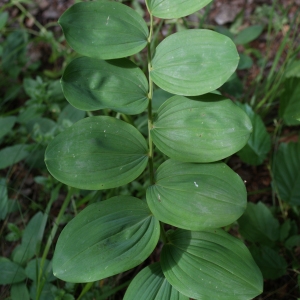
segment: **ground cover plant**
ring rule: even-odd
[[[297,140],[300,111],[297,93],[299,74],[299,47],[296,36],[299,22],[294,4],[284,6],[276,2],[271,6],[255,7],[252,26],[243,26],[244,10],[236,15],[229,27],[205,25],[216,3],[205,1],[190,1],[190,6],[162,1],[111,1],[79,2],[65,11],[61,7],[59,23],[64,33],[55,30],[57,22],[42,25],[30,9],[30,3],[15,2],[1,6],[0,25],[3,43],[1,50],[2,71],[1,118],[1,139],[3,147],[0,151],[1,185],[1,245],[0,274],[1,294],[6,299],[247,299],[298,299],[299,258],[299,144],[289,141]],[[281,34],[280,25],[290,25],[283,35],[277,52],[263,54],[255,48],[255,42],[265,35],[271,50],[273,34]],[[25,60],[30,43],[37,45],[49,45],[52,50],[47,62]],[[251,82],[247,81],[250,70],[258,72]],[[10,30],[16,20],[23,28]],[[11,20],[15,7],[20,14]],[[26,194],[25,186],[31,186],[32,193]],[[260,179],[253,180],[251,172]],[[27,21],[32,27],[21,25]],[[25,103],[16,106],[17,101]]]

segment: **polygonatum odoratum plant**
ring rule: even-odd
[[[127,5],[110,1],[80,2],[73,5],[61,17],[59,21],[68,43],[80,56],[72,61],[66,68],[61,81],[64,94],[69,103],[78,109],[90,112],[90,116],[79,121],[54,138],[46,150],[45,161],[49,172],[58,180],[69,186],[85,190],[98,190],[111,189],[147,178],[148,186],[142,198],[121,195],[89,205],[66,225],[59,237],[53,259],[54,276],[69,282],[92,282],[123,272],[137,266],[146,260],[159,243],[163,243],[159,261],[144,268],[133,280],[128,288],[124,299],[129,300],[209,299],[218,300],[252,299],[262,292],[262,276],[246,246],[221,228],[235,222],[245,211],[247,198],[245,185],[239,176],[221,160],[240,150],[247,142],[252,130],[252,124],[243,110],[216,91],[233,73],[238,65],[239,57],[234,43],[227,37],[211,30],[197,29],[186,30],[171,34],[158,42],[154,23],[162,22],[166,19],[180,18],[193,13],[208,4],[211,0],[145,0],[150,19],[148,23],[135,11]],[[130,120],[141,114],[148,114],[148,134],[142,134]],[[153,109],[154,89],[165,91],[169,96],[157,110]],[[133,62],[135,55],[147,52],[147,75]],[[105,115],[102,110],[111,112]]]

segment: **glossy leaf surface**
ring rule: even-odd
[[[207,4],[211,2],[211,0],[194,0],[184,1],[164,0],[146,0],[150,12],[155,16],[160,18],[167,19],[178,18],[186,16],[193,13],[207,5]]]
[[[218,88],[225,83],[237,67],[239,59],[238,53],[232,40],[225,36],[209,30],[194,29],[175,33],[171,35],[161,42],[156,49],[152,63],[152,69],[150,73],[151,78],[159,87],[173,94],[193,96],[200,95],[210,92]]]
[[[144,74],[134,63],[127,59],[123,59],[106,61],[87,57],[81,57],[74,60],[69,64],[64,73],[62,79],[62,85],[64,93],[68,101],[75,107],[82,110],[91,111],[105,108],[109,108],[122,113],[129,114],[137,114],[142,112],[147,108],[148,102],[148,83]]]
[[[63,230],[58,240],[54,255],[53,264],[54,275],[63,280],[70,282],[89,282],[99,280],[119,273],[130,269],[138,265],[148,257],[157,244],[160,232],[158,220],[153,217],[145,202],[136,198],[127,196],[117,196],[105,201],[90,205],[77,215]]]
[[[248,104],[244,104],[238,103],[238,106],[246,112],[250,119],[253,125],[253,131],[247,143],[237,154],[242,160],[248,164],[253,165],[259,165],[263,163],[267,156],[271,148],[271,139],[261,118],[258,114],[256,114]]]
[[[263,279],[259,270],[245,245],[239,240],[231,236],[222,230],[218,229],[198,232],[179,229],[168,235],[170,242],[164,245],[161,255],[161,264],[163,272],[169,282],[173,286],[180,292],[192,298],[199,299],[230,300],[241,300],[252,299],[262,292]]]
[[[215,94],[209,94],[198,97],[189,98],[181,96],[175,96],[166,101],[158,110],[158,114],[151,131],[151,135],[156,146],[165,154],[171,158],[187,162],[210,162],[222,159],[240,150],[246,143],[249,138],[252,128],[251,122],[246,114],[230,100]]]
[[[240,217],[246,208],[247,196],[244,184],[240,177],[234,172],[224,163],[204,164],[200,164],[184,163],[168,160],[159,167],[157,171],[155,184],[151,186],[147,189],[147,202],[151,211],[162,222],[181,228],[192,230],[199,230],[209,228],[216,228],[228,225]]]
[[[97,1],[95,2],[83,2],[77,3],[71,7],[63,14],[59,20],[67,41],[72,48],[77,52],[85,56],[103,59],[111,59],[125,57],[136,53],[140,51],[147,45],[148,29],[145,22],[139,14],[132,9],[125,5],[120,3],[105,1]]]
[[[124,296],[124,300],[163,300],[188,300],[188,298],[180,293],[173,287],[170,284],[166,279],[161,269],[160,263],[156,263],[148,266],[138,273],[130,284]]]
[[[274,158],[274,165],[273,169],[274,183],[281,198],[283,200],[293,205],[300,205],[300,188],[299,190],[300,182],[300,143],[294,143],[282,143],[279,148]]]
[[[77,188],[94,190],[99,189],[104,189],[116,187],[130,182],[140,175],[145,168],[148,160],[147,149],[147,145],[143,136],[133,126],[118,119],[110,117],[98,116],[84,119],[76,123],[57,136],[48,146],[45,155],[45,162],[50,173],[58,180],[66,184]]]

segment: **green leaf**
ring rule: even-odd
[[[131,125],[120,120],[112,117],[97,116],[84,119],[76,123],[57,136],[48,146],[45,155],[45,162],[50,173],[58,180],[70,186],[82,189],[96,190],[117,187],[126,184],[130,182],[140,175],[147,165],[148,158],[146,141],[139,131]]]
[[[21,300],[19,299],[26,300],[30,300],[29,293],[27,287],[25,283],[21,282],[22,283],[13,284],[11,287],[11,299],[14,300]]]
[[[286,68],[285,72],[285,76],[286,78],[297,77],[299,78],[300,76],[300,60],[295,60],[290,62]]]
[[[299,99],[300,87],[300,79],[298,78],[292,78],[287,80],[286,80],[284,85],[285,89],[283,93],[280,98],[280,105],[279,114],[281,118],[283,118],[285,124],[291,126],[300,124],[300,120],[298,119],[300,115],[300,103]]]
[[[21,245],[14,250],[13,255],[13,260],[18,263],[22,265],[29,260],[34,256],[38,254],[42,239],[45,227],[45,222],[43,221],[44,217],[43,213],[37,212],[31,219],[27,225],[23,233]]]
[[[6,179],[4,178],[0,178],[0,220],[4,220],[6,218],[8,211],[8,197],[6,183]]]
[[[176,160],[187,162],[210,162],[222,159],[240,150],[246,144],[252,130],[252,125],[247,115],[230,100],[215,94],[209,94],[198,97],[188,98],[181,96],[175,96],[166,101],[159,109],[157,117],[151,130],[151,135],[154,143],[163,153]]]
[[[152,68],[150,74],[152,80],[161,88],[173,94],[194,96],[204,94],[212,91],[220,87],[232,74],[236,69],[239,60],[239,56],[235,46],[231,39],[218,33],[208,30],[195,29],[179,32],[171,35],[161,42],[156,49],[152,63]]]
[[[147,202],[151,210],[156,218],[165,223],[181,228],[195,230],[223,227],[233,222],[239,218],[245,210],[247,201],[247,195],[244,183],[238,175],[234,172],[224,163],[202,164],[198,164],[184,163],[168,160],[158,168],[155,183],[147,189]]]
[[[0,15],[0,30],[3,29],[6,24],[6,23],[8,19],[9,15],[7,11],[3,11],[5,12],[1,12]]]
[[[26,58],[28,41],[28,32],[22,29],[16,29],[5,37],[5,42],[3,48],[2,58],[1,63],[1,69],[11,77],[9,78],[14,78],[16,81],[18,76],[26,62]],[[5,97],[5,101],[8,101],[9,97],[6,93]]]
[[[37,258],[39,259],[34,259],[28,262],[27,266],[26,266],[25,270],[27,277],[33,281],[35,281],[37,282],[40,266],[41,260],[41,258]],[[44,263],[42,275],[42,280],[46,280],[44,281],[49,282],[56,280],[56,279],[53,274],[52,269],[52,262],[46,259]]]
[[[8,241],[16,241],[20,239],[21,239],[22,235],[22,231],[13,223],[9,223],[8,222],[7,227],[10,232],[10,233],[5,236],[5,239]]]
[[[41,294],[38,299],[41,300],[51,300],[62,299],[58,297],[57,298],[57,294],[58,290],[56,286],[52,284],[48,283],[45,283],[41,292]],[[37,299],[37,289],[36,282],[33,282],[30,288],[30,299]]]
[[[13,262],[9,261],[0,261],[0,271],[1,269],[0,276],[0,284],[4,285],[9,284],[17,283],[23,281],[26,277],[25,273],[22,267],[19,265]]]
[[[205,6],[213,0],[196,0],[182,1],[178,1],[174,2],[174,0],[146,0],[147,5],[151,14],[157,17],[165,19],[180,18],[191,14],[199,10]]]
[[[225,93],[230,95],[236,98],[240,98],[243,94],[244,89],[243,84],[241,80],[237,75],[237,73],[233,73],[233,74],[229,79],[220,89],[223,94]]]
[[[31,119],[26,125],[27,131],[33,135],[33,134],[38,135],[45,135],[51,132],[54,132],[56,128],[57,124],[52,120],[48,118],[39,117],[37,118]]]
[[[243,45],[248,43],[258,38],[262,32],[263,30],[263,26],[259,25],[252,25],[254,26],[250,26],[244,29],[240,32],[237,35],[234,39],[235,44],[239,45]]]
[[[300,245],[300,235],[293,235],[295,236],[291,236],[285,243],[285,247],[290,250],[291,250],[295,247],[299,247]]]
[[[62,79],[62,85],[64,93],[68,101],[75,107],[82,110],[92,111],[105,108],[109,108],[122,113],[129,114],[137,114],[142,112],[147,108],[148,102],[148,83],[144,74],[134,63],[127,59],[123,59],[106,61],[87,57],[81,57],[74,60],[69,64],[64,73]]]
[[[0,117],[0,139],[8,133],[10,132],[14,125],[16,121],[16,117],[14,116],[10,116],[8,117]]]
[[[231,39],[235,38],[234,37],[234,34],[227,28],[224,26],[216,26],[215,29],[215,31],[228,37]]]
[[[253,61],[251,57],[245,54],[241,53],[240,55],[239,53],[240,59],[237,69],[239,70],[250,69],[252,67],[253,63]]]
[[[285,220],[283,224],[280,227],[280,231],[279,236],[280,236],[279,240],[282,242],[286,240],[289,236],[289,234],[292,228],[291,220],[290,219],[286,219],[288,220]]]
[[[41,106],[36,105],[32,105],[28,107],[27,107],[19,113],[17,121],[18,123],[26,125],[27,123],[33,119],[40,118],[43,112],[43,107]]]
[[[157,89],[155,90],[154,90],[152,102],[152,108],[154,112],[157,112],[160,106],[166,101],[174,95],[167,92],[161,89]]]
[[[273,280],[279,278],[285,274],[286,272],[287,267],[287,263],[283,257],[279,255],[280,254],[271,248],[266,246],[262,246],[260,247],[252,247],[250,248],[251,254],[252,254],[255,261],[259,267],[265,279],[271,279]]]
[[[275,185],[281,199],[293,205],[300,205],[300,188],[299,190],[300,182],[300,142],[296,143],[282,143],[279,147],[277,153],[275,153],[273,170],[273,184]]]
[[[10,166],[19,162],[28,156],[29,153],[26,151],[27,145],[23,144],[19,144],[12,146],[4,148],[5,149],[0,150],[0,169],[4,169]]]
[[[120,3],[105,1],[97,1],[95,2],[81,2],[76,4],[71,7],[60,17],[59,22],[62,28],[68,43],[76,52],[89,57],[104,59],[111,59],[129,56],[139,52],[147,45],[148,31],[147,25],[140,15],[129,7]]]
[[[54,275],[63,280],[70,282],[89,282],[99,280],[130,269],[138,265],[146,259],[154,249],[158,241],[160,232],[158,220],[153,217],[145,202],[136,198],[128,196],[117,196],[105,201],[90,205],[77,215],[63,230],[58,240],[54,254],[53,265]]]
[[[189,298],[185,296],[180,293],[173,287],[169,283],[166,279],[161,269],[160,263],[155,263],[148,266],[138,273],[130,284],[124,296],[124,300],[174,300],[188,300]]]
[[[189,297],[199,299],[230,300],[235,299],[252,299],[263,291],[263,280],[260,272],[249,252],[245,245],[239,240],[220,229],[211,230],[207,230],[199,232],[178,229],[169,235],[169,243],[164,245],[161,255],[161,264],[163,272],[168,281],[180,292]]]
[[[72,105],[67,105],[61,112],[59,115],[58,119],[58,123],[61,125],[65,125],[65,123],[72,125],[74,123],[84,118],[86,113],[73,107]],[[69,127],[68,125],[67,127]]]
[[[251,165],[259,165],[263,163],[267,156],[271,148],[271,139],[261,118],[258,114],[256,114],[248,104],[237,103],[238,106],[246,112],[250,119],[252,123],[253,127],[253,131],[251,136],[244,148],[243,148],[237,153],[241,160]]]
[[[247,208],[245,212],[242,217],[238,220],[239,226],[239,232],[249,241],[255,243],[259,243],[267,245],[273,245],[271,244],[279,239],[279,223],[277,219],[273,216],[271,212],[261,201],[256,204],[252,203],[248,203]]]

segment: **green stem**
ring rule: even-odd
[[[148,104],[148,132],[149,152],[149,163],[148,161],[149,166],[150,182],[152,184],[154,184],[154,177],[153,158],[153,144],[151,136],[151,130],[153,127],[152,103],[153,93],[153,83],[151,79],[150,73],[152,68],[152,59],[151,46],[153,31],[153,17],[151,13],[149,11],[150,15],[150,32],[149,34],[147,47],[148,53],[148,73],[149,81]]]
[[[77,299],[78,300],[79,300],[93,287],[94,283],[95,282],[89,282],[87,283],[86,283],[83,289]]]
[[[160,239],[164,244],[168,243],[168,239],[164,228],[164,223],[162,222],[160,222],[160,230],[161,228],[160,233]]]
[[[37,284],[37,289],[36,300],[39,300],[43,287],[45,283],[45,280],[42,281],[43,269],[45,262],[46,258],[48,254],[54,238],[58,229],[58,227],[67,207],[69,204],[72,198],[73,190],[74,192],[73,188],[69,187],[68,193],[65,199],[57,217],[52,228],[50,235],[48,238],[40,263],[38,279]]]
[[[23,7],[23,5],[17,2],[14,2],[14,6],[15,5],[21,10],[23,14],[27,16],[28,18],[33,20],[35,25],[37,26],[42,33],[45,33],[47,31],[43,25],[39,22],[37,20],[32,14]]]

